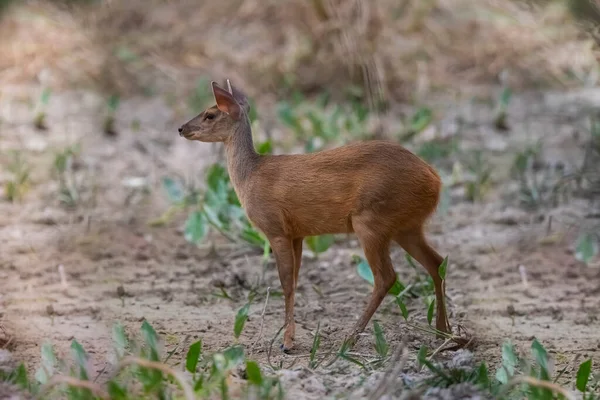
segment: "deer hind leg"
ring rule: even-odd
[[[371,225],[367,225],[353,219],[353,226],[356,234],[361,244],[367,260],[374,276],[374,286],[369,303],[356,323],[348,339],[348,344],[353,345],[356,341],[358,334],[362,332],[397,279],[389,254],[389,247],[390,239],[385,235],[377,232]]]
[[[438,269],[443,259],[434,249],[430,247],[426,240],[422,231],[415,233],[399,233],[393,238],[404,250],[421,264],[427,271],[433,279],[436,299],[436,329],[446,333],[451,333],[449,321],[446,313],[445,300],[445,285],[438,273]]]
[[[298,282],[298,276],[301,265],[302,259],[302,254],[303,238],[297,238],[293,240],[294,263],[294,286],[296,289]]]
[[[295,283],[295,273],[294,248],[292,239],[285,237],[277,237],[268,239],[275,255],[280,281],[284,293],[285,307],[285,325],[286,329],[284,333],[284,339],[281,347],[284,352],[289,352],[293,346],[295,332],[294,309]]]

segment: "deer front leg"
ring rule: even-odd
[[[285,330],[283,343],[281,347],[283,351],[287,353],[292,349],[295,333],[294,308],[295,282],[295,273],[294,250],[292,239],[287,237],[277,237],[270,240],[271,247],[275,255],[277,267],[281,285],[283,290],[285,303]]]

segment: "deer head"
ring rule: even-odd
[[[237,129],[240,124],[247,123],[249,106],[246,96],[241,92],[232,86],[229,80],[227,80],[228,91],[226,90],[213,81],[211,85],[216,104],[200,113],[200,114],[183,125],[178,129],[180,136],[184,137],[189,140],[196,140],[204,142],[227,142]]]

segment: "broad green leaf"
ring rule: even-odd
[[[119,105],[120,101],[120,97],[117,95],[111,95],[108,100],[107,105],[110,111],[112,112],[116,111]]]
[[[249,118],[251,123],[254,123],[254,121],[258,120],[258,113],[256,108],[256,104],[254,100],[250,98],[248,98],[249,109],[248,116]]]
[[[202,344],[200,340],[192,344],[189,349],[186,356],[186,368],[189,372],[193,374],[196,372],[196,368],[201,354],[201,350]]]
[[[375,348],[380,357],[386,357],[389,349],[385,338],[384,333],[381,327],[377,321],[372,322],[374,326],[375,344]]]
[[[423,130],[431,123],[433,116],[432,110],[426,107],[421,107],[423,108],[418,109],[416,113],[412,117],[410,127],[411,125],[411,130],[417,133],[421,132]]]
[[[500,106],[503,110],[504,109],[509,105],[510,100],[512,96],[512,92],[510,88],[505,86],[500,96]]]
[[[41,384],[45,384],[49,379],[53,375],[57,360],[53,347],[50,343],[43,343],[41,350],[41,358],[42,356],[41,364],[35,375],[36,380]]]
[[[108,391],[111,400],[128,400],[129,398],[125,389],[120,386],[117,382],[113,381],[109,381],[107,385],[108,387]]]
[[[540,378],[543,380],[549,380],[550,371],[548,365],[548,355],[546,350],[540,342],[536,339],[534,339],[531,346],[533,354],[537,362],[541,369],[540,374]]]
[[[150,351],[148,355],[148,359],[155,361],[159,361],[159,356],[158,347],[159,339],[157,334],[153,327],[146,321],[143,321],[141,328],[142,336]]]
[[[174,203],[179,203],[183,201],[185,196],[184,194],[184,190],[180,182],[176,181],[169,177],[164,177],[162,180],[163,187],[165,190],[170,201]]]
[[[319,254],[329,249],[334,242],[334,236],[326,234],[327,235],[313,236],[306,238],[307,247],[316,254]]]
[[[207,220],[205,214],[201,211],[194,211],[189,215],[185,225],[185,231],[184,236],[186,240],[192,243],[196,244],[203,240],[208,233],[208,229]]]
[[[250,382],[255,385],[259,386],[263,383],[263,379],[260,368],[256,362],[252,361],[247,361],[246,364],[246,372],[249,383]]]
[[[425,364],[427,356],[427,347],[424,345],[422,345],[419,350],[417,356],[417,362],[419,366],[420,367],[421,367]]]
[[[368,282],[372,285],[374,285],[374,277],[371,269],[368,263],[365,259],[358,257],[359,261],[357,265],[357,271],[359,276]]]
[[[434,311],[435,303],[435,299],[432,299],[431,303],[429,305],[427,315],[427,320],[429,325],[433,324],[432,323]]]
[[[485,388],[489,387],[489,375],[488,371],[487,366],[484,361],[482,362],[477,370],[477,379],[476,383],[480,385],[481,387]]]
[[[515,351],[514,347],[510,341],[506,341],[502,346],[502,366],[497,370],[496,375],[496,379],[503,384],[508,383],[509,378],[513,376],[515,372],[515,368],[518,364],[518,358]]]
[[[40,97],[40,103],[44,106],[46,106],[49,102],[49,101],[51,94],[51,89],[49,88],[45,88],[42,92],[41,96]]]
[[[444,280],[445,280],[448,261],[448,256],[446,256],[443,260],[438,269],[438,273],[441,279]]]
[[[235,367],[244,361],[245,356],[244,355],[244,350],[242,346],[238,345],[234,345],[226,349],[222,354],[226,361],[229,368]]]
[[[577,242],[576,247],[575,255],[576,259],[587,264],[589,264],[592,260],[599,252],[598,243],[592,234],[587,233],[580,236]]]
[[[81,344],[74,339],[71,344],[71,348],[73,357],[76,363],[79,368],[78,378],[84,380],[88,380],[87,367],[87,361],[88,357],[86,353]]]
[[[234,327],[234,335],[237,339],[238,338],[243,330],[245,323],[248,318],[250,304],[248,303],[238,310],[235,320]]]
[[[113,327],[113,340],[115,344],[117,355],[120,358],[125,355],[125,350],[128,345],[128,338],[126,334],[122,325],[120,324],[115,324]]]
[[[13,371],[12,376],[10,381],[23,389],[28,390],[30,389],[30,384],[29,380],[25,366],[22,363]]]
[[[593,360],[589,359],[584,362],[580,364],[576,377],[576,385],[577,389],[581,392],[585,392],[587,388],[587,384],[591,373],[592,365],[592,361]]]
[[[257,148],[257,152],[260,154],[271,154],[273,149],[272,148],[272,143],[270,140],[266,140],[258,145]]]
[[[409,313],[407,308],[401,297],[396,297],[396,301],[398,305],[400,308],[403,318],[406,320],[408,319]]]
[[[356,263],[357,261],[357,272],[359,276],[368,282],[372,285],[374,285],[374,277],[371,268],[366,260],[358,256],[354,256],[353,258]],[[404,292],[405,287],[397,278],[393,286],[387,293],[395,296],[399,295],[403,290]]]

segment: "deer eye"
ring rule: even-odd
[[[213,120],[215,116],[212,114],[208,114],[205,116],[205,120]]]

